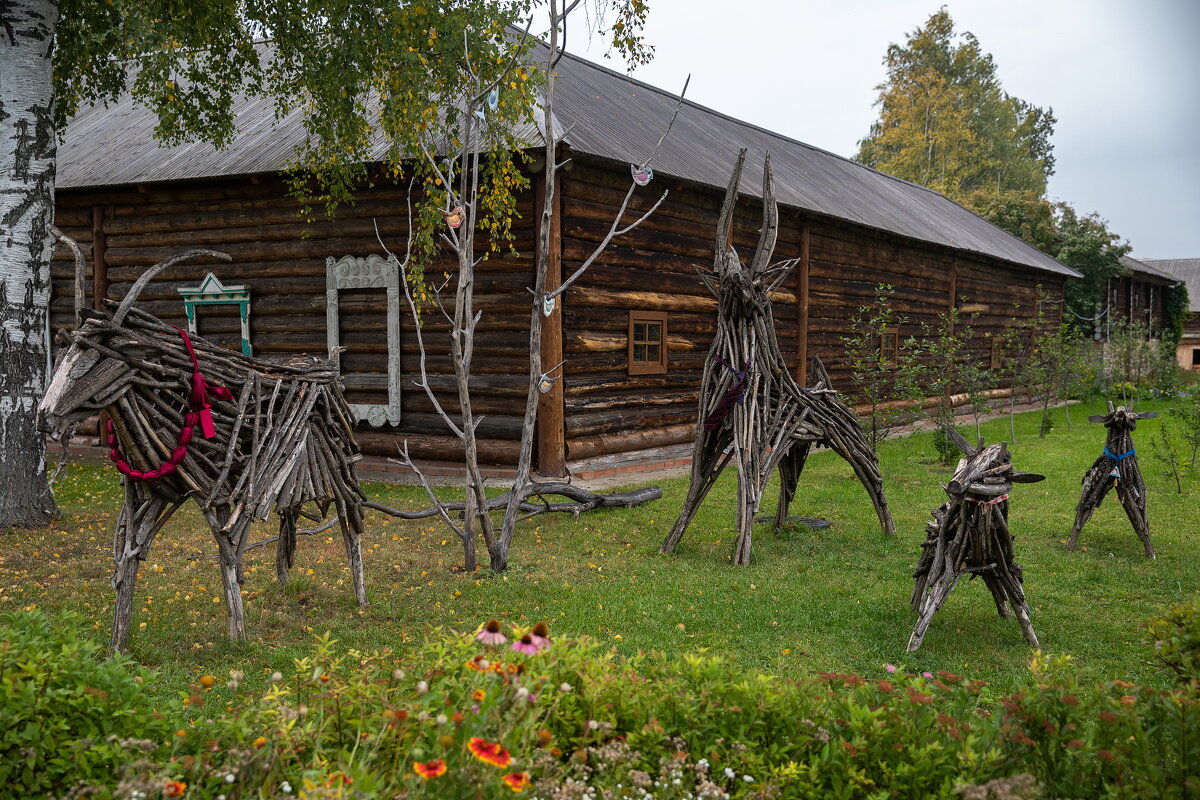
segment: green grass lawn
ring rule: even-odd
[[[946,469],[933,463],[929,433],[885,443],[880,461],[898,535],[882,536],[869,501],[846,464],[828,452],[811,458],[791,513],[828,518],[833,527],[818,532],[793,528],[778,536],[759,525],[753,565],[741,569],[729,563],[735,513],[734,472],[723,476],[673,557],[656,553],[687,491],[687,478],[666,481],[663,499],[640,508],[535,518],[518,531],[507,574],[452,572],[462,557],[457,539],[433,520],[420,524],[371,514],[364,543],[370,609],[356,608],[338,534],[300,539],[292,582],[284,589],[275,583],[272,546],[248,552],[244,585],[249,645],[235,646],[224,641],[225,617],[212,537],[191,505],[161,533],[139,576],[131,655],[163,674],[157,691],[176,693],[197,673],[221,675],[235,666],[260,677],[309,650],[314,636],[328,631],[348,648],[403,650],[435,627],[470,631],[491,616],[522,625],[546,618],[557,635],[592,635],[627,654],[641,650],[726,653],[747,667],[787,676],[813,671],[878,672],[886,662],[911,670],[949,669],[988,681],[994,691],[1005,691],[1024,671],[1030,652],[1014,620],[1000,620],[982,582],[962,582],[937,616],[919,653],[904,652],[915,618],[908,605],[925,520],[942,499]],[[1085,675],[1159,684],[1165,678],[1150,665],[1141,625],[1165,606],[1200,589],[1200,470],[1187,475],[1181,495],[1149,455],[1160,420],[1143,421],[1135,435],[1149,492],[1149,518],[1158,560],[1147,560],[1113,494],[1084,529],[1077,553],[1065,552],[1083,472],[1102,448],[1103,428],[1082,421],[1089,410],[1076,406],[1074,431],[1068,432],[1059,409],[1052,433],[1038,440],[1036,413],[1019,416],[1015,468],[1048,475],[1043,483],[1015,486],[1009,515],[1035,628],[1046,651],[1072,655]],[[7,532],[0,556],[0,612],[32,607],[80,614],[99,641],[106,641],[111,620],[111,531],[121,502],[116,472],[108,467],[69,466],[57,495],[64,515],[53,529]],[[419,489],[368,484],[369,497],[412,510],[426,505]],[[1008,438],[1008,420],[1002,418],[983,427],[989,442]],[[255,539],[272,536],[275,528],[264,524],[254,531]]]

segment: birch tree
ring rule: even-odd
[[[45,525],[58,513],[47,481],[44,442],[36,427],[36,408],[48,379],[49,355],[48,321],[51,282],[49,268],[52,245],[54,175],[56,143],[53,114],[53,75],[52,52],[58,11],[51,0],[11,0],[0,7],[0,177],[0,529],[16,525],[35,526]]]

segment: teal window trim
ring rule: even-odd
[[[243,286],[225,286],[211,271],[198,287],[182,287],[177,290],[183,298],[189,333],[193,335],[197,334],[196,312],[198,307],[206,307],[222,305],[237,305],[239,309],[241,336],[241,352],[248,357],[253,355],[250,338],[249,321],[251,304],[249,291]]]

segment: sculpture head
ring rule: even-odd
[[[227,254],[206,250],[192,250],[160,262],[141,275],[110,317],[102,312],[82,311],[83,323],[69,335],[60,333],[57,340],[61,348],[47,389],[38,407],[40,429],[57,437],[73,425],[92,416],[113,403],[130,387],[140,372],[147,371],[146,378],[162,380],[149,374],[148,368],[163,351],[145,331],[126,326],[126,320],[141,291],[158,274],[168,267],[185,259],[200,255],[212,256],[225,261],[231,260]],[[181,388],[187,390],[186,376],[181,372]]]
[[[1031,483],[1045,480],[1045,475],[1015,471],[1012,466],[1010,453],[1005,442],[996,445],[986,446],[981,436],[977,446],[972,446],[953,427],[948,426],[944,429],[964,455],[958,464],[953,478],[944,488],[953,501],[967,495],[1000,497],[1009,493],[1013,483]]]

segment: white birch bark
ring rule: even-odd
[[[48,378],[51,227],[53,223],[56,134],[53,119],[52,55],[58,9],[54,0],[8,0],[0,5],[0,528],[42,526],[58,514],[47,480],[44,441],[36,426],[36,409]]]

